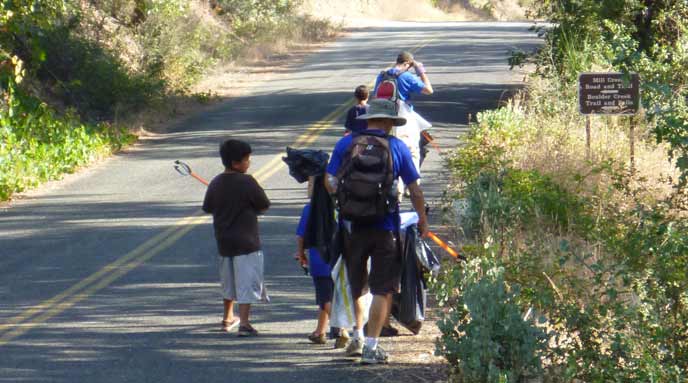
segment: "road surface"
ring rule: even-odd
[[[521,78],[508,70],[506,59],[511,48],[531,49],[539,43],[527,24],[505,23],[391,23],[382,27],[355,31],[253,88],[252,93],[223,103],[170,127],[167,133],[138,145],[66,182],[0,209],[0,382],[191,382],[343,382],[372,377],[339,352],[309,344],[304,336],[315,328],[315,309],[312,284],[293,261],[295,227],[306,196],[305,186],[294,182],[279,159],[289,145],[330,150],[341,135],[343,114],[357,84],[370,84],[381,69],[391,63],[401,49],[415,50],[417,59],[425,63],[436,94],[415,98],[416,109],[434,124],[433,131],[445,153],[455,146],[469,115],[496,106],[506,91],[518,86]],[[172,160],[183,159],[207,179],[223,170],[217,153],[219,143],[228,136],[245,140],[253,146],[252,171],[266,189],[273,205],[260,222],[266,261],[266,281],[273,303],[254,307],[253,318],[262,335],[255,339],[243,339],[218,332],[221,309],[216,266],[216,251],[210,218],[199,213],[205,186],[172,171]],[[433,149],[423,169],[423,186],[430,201],[436,204],[447,181],[441,158]]]

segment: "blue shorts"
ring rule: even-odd
[[[316,303],[320,309],[324,310],[324,306],[332,301],[334,287],[334,283],[331,277],[313,277],[313,281],[315,289]]]

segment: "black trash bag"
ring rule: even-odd
[[[426,157],[430,150],[429,150],[428,146],[434,139],[430,134],[428,130],[424,130],[421,134],[419,144],[420,154],[419,167],[421,167]]]
[[[417,229],[415,225],[407,227],[404,242],[404,249],[402,258],[401,293],[394,294],[391,312],[395,319],[403,326],[414,334],[418,334],[420,332],[425,315],[425,311],[427,300],[426,287],[416,253],[417,245],[419,241]]]
[[[313,191],[310,203],[310,214],[308,219],[304,236],[304,248],[316,248],[319,252],[322,259],[325,263],[329,263],[330,259],[335,258],[340,249],[333,249],[335,234],[337,231],[337,222],[335,218],[335,206],[334,202],[324,186],[324,176],[319,175],[315,177],[313,185]]]
[[[325,173],[329,158],[328,154],[321,150],[305,149],[294,149],[287,146],[287,156],[281,159],[288,165],[290,175],[296,179],[300,183],[306,182],[309,176],[318,176]]]
[[[436,277],[439,273],[440,267],[440,262],[438,258],[427,242],[421,238],[416,240],[416,257],[422,268],[422,273],[425,274],[426,272]]]

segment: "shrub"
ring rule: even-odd
[[[437,352],[445,357],[456,367],[456,376],[459,382],[522,382],[526,378],[538,375],[542,369],[541,358],[546,339],[545,331],[535,326],[532,316],[524,320],[518,301],[519,286],[504,282],[504,270],[480,259],[471,261],[463,267],[451,269],[442,273],[433,286],[442,303],[453,300],[452,304],[438,323],[442,333]]]
[[[76,108],[80,113],[88,118],[102,120],[111,120],[116,118],[118,113],[137,111],[149,106],[154,99],[160,98],[166,86],[154,71],[137,73],[130,70],[115,56],[96,43],[78,36],[68,27],[61,26],[43,30],[34,40],[43,47],[45,59],[33,66],[39,81],[49,85],[52,95],[68,106]]]
[[[127,133],[124,128],[115,128],[106,123],[92,124],[84,124],[73,110],[68,110],[64,115],[59,115],[46,104],[35,98],[22,93],[16,86],[16,81],[21,80],[21,76],[5,76],[5,87],[7,91],[4,105],[0,103],[0,200],[9,199],[13,194],[27,189],[45,181],[57,179],[64,173],[68,173],[118,149],[123,145],[132,141],[134,137]],[[15,74],[21,62],[15,57]]]

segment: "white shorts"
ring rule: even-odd
[[[221,291],[223,299],[235,301],[239,304],[249,304],[269,301],[264,284],[264,256],[262,251],[257,251],[249,254],[230,257],[224,257],[220,256],[218,262],[221,285]]]

